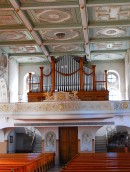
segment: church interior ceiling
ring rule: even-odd
[[[65,55],[72,55],[76,56],[83,57],[88,61],[101,61],[120,60],[124,60],[126,55],[127,49],[130,48],[130,0],[0,0],[0,49],[4,52],[9,54],[9,58],[14,58],[20,63],[28,63],[49,62],[52,55],[56,58]]]

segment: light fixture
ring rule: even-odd
[[[65,37],[65,33],[61,32],[54,34],[58,37],[56,38],[63,39]]]

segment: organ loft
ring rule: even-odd
[[[62,56],[56,60],[54,57],[51,57],[51,62],[49,68],[50,69],[45,70],[44,67],[40,67],[40,72],[39,76],[35,77],[34,77],[32,73],[29,73],[29,82],[28,80],[29,85],[28,100],[30,102],[38,102],[43,101],[57,93],[61,93],[73,95],[75,96],[76,95],[79,100],[84,101],[103,101],[108,100],[109,95],[109,91],[107,89],[107,70],[106,70],[101,73],[96,74],[96,67],[97,66],[93,65],[92,66],[88,65],[84,58],[80,57],[70,56]]]

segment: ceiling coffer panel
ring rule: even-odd
[[[27,10],[28,13],[30,17],[34,24],[40,24],[42,23],[47,24],[51,24],[68,23],[76,23],[80,21],[80,16],[78,8],[70,8],[66,9],[41,9],[31,10]]]
[[[9,10],[11,11],[8,11],[4,10],[6,11],[1,10],[0,13],[0,26],[3,25],[11,25],[22,24],[22,23],[21,19],[20,19],[15,11]]]
[[[130,27],[111,27],[107,28],[99,28],[89,29],[90,37],[93,38],[91,37],[96,38],[96,37],[99,38],[106,38],[111,37],[109,38],[114,37],[123,37],[130,36]]]
[[[124,59],[124,58],[126,54],[127,53],[123,52],[121,53],[97,53],[91,54],[91,58],[93,61],[97,60],[101,61],[99,60],[120,60]]]
[[[27,45],[29,46],[23,45],[25,46],[15,46],[1,47],[5,52],[10,53],[28,53],[41,52],[41,51],[38,46],[32,45]]]
[[[81,45],[77,44],[64,44],[60,45],[62,44],[58,44],[56,45],[52,45],[48,46],[49,50],[52,52],[63,52],[78,51],[84,51],[84,45],[80,44]]]
[[[83,40],[83,34],[81,29],[50,29],[46,30],[40,30],[39,32],[43,39],[46,40],[65,40],[76,39],[80,39],[82,38]]]
[[[93,51],[96,50],[94,51],[101,50],[109,50],[107,51],[112,50],[122,50],[130,48],[130,41],[126,42],[122,42],[118,41],[118,42],[104,43],[103,42],[101,43],[90,44],[90,48],[92,52]]]
[[[130,19],[130,8],[129,4],[128,6],[124,6],[115,5],[111,6],[104,6],[92,7],[88,8],[89,16],[89,20],[104,21],[113,21],[126,20]],[[92,10],[93,12],[93,13],[91,12]]]
[[[0,31],[0,40],[2,41],[6,41],[4,40],[8,41],[9,39],[9,41],[18,40],[33,40],[33,39],[29,32],[25,31]]]
[[[29,56],[24,57],[20,57],[14,56],[16,57],[12,57],[20,63],[33,63],[42,62],[46,61],[46,58],[42,57],[34,56],[36,57],[29,57],[31,56],[27,57]]]

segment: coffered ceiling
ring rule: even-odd
[[[28,62],[43,62],[50,61],[50,57],[53,56],[57,58],[62,55],[74,55],[82,57],[86,57],[86,59],[90,61],[99,60],[119,60],[124,59],[127,49],[130,48],[130,0],[61,0],[0,0],[0,49],[4,52],[8,53],[10,58],[11,57],[15,58],[19,63]]]

